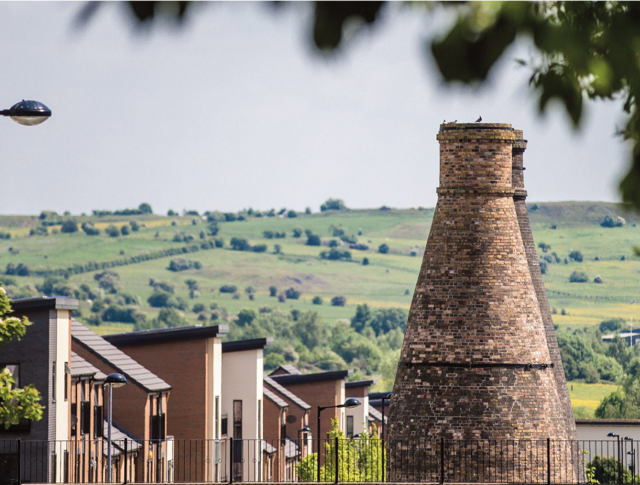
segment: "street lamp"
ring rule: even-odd
[[[621,437],[615,433],[613,432],[609,432],[606,437],[614,437],[617,439],[618,451],[617,456],[618,454],[618,483],[621,484],[623,483],[622,477],[623,475],[622,469],[621,448]]]
[[[385,400],[388,400],[387,401],[391,399],[391,392],[385,394],[381,396],[382,404],[382,440],[384,443],[385,437]]]
[[[635,485],[635,455],[634,442],[633,438],[626,436],[625,435],[624,440],[632,442],[631,443],[631,450],[626,452],[626,454],[631,456],[631,462],[630,469],[632,473],[632,485]]]
[[[321,418],[321,411],[330,408],[345,408],[349,409],[357,407],[361,405],[360,401],[354,398],[348,398],[343,404],[328,406],[318,406],[317,422],[318,444],[317,467],[317,481],[320,482],[320,438],[321,434],[320,430]],[[336,468],[338,465],[336,462]]]
[[[13,105],[10,109],[0,110],[0,115],[8,116],[19,124],[30,126],[39,124],[47,120],[52,114],[50,109],[41,102],[30,100],[22,100],[22,101]]]
[[[117,373],[113,373],[106,377],[104,385],[109,388],[108,413],[108,483],[111,483],[112,477],[112,458],[111,454],[112,418],[112,392],[113,388],[119,388],[125,385],[127,382],[126,378],[121,374]],[[124,460],[128,459],[125,455]]]

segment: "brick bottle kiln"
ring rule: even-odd
[[[580,459],[575,443],[576,436],[569,398],[525,205],[522,159],[526,141],[508,124],[449,124],[442,124],[437,138],[440,144],[440,183],[438,201],[411,307],[391,402],[388,427],[390,480],[430,480],[487,482],[510,481],[545,482],[552,477],[553,483],[578,481]]]

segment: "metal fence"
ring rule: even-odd
[[[535,483],[546,484],[569,483],[640,483],[640,476],[635,475],[638,456],[637,442],[630,440],[576,441],[542,440],[413,440],[403,441],[370,439],[236,440],[231,438],[220,440],[157,440],[151,441],[113,440],[111,444],[111,483],[209,483],[308,482],[505,483]],[[64,441],[0,440],[0,484],[41,483],[108,483],[108,444],[106,439]]]

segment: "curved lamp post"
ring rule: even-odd
[[[630,436],[625,436],[624,439],[626,441],[630,441],[631,443],[631,450],[625,454],[630,455],[631,459],[631,463],[630,467],[629,467],[632,473],[632,485],[635,485],[635,455],[634,442],[633,438],[629,437]]]
[[[22,101],[13,105],[10,109],[0,110],[0,115],[8,116],[21,125],[31,126],[39,124],[47,120],[52,114],[50,109],[41,102],[30,100],[22,100]]]
[[[606,437],[615,437],[617,440],[617,447],[618,469],[618,483],[622,484],[623,483],[622,479],[623,475],[622,465],[621,448],[621,437],[617,434],[614,432],[609,432]]]
[[[112,427],[112,393],[114,388],[118,388],[124,386],[127,382],[126,378],[122,374],[114,373],[106,377],[104,385],[109,388],[108,427],[108,483],[111,483],[112,477],[111,435]],[[124,460],[128,459],[125,455]]]
[[[321,418],[321,411],[330,408],[345,408],[349,409],[357,407],[361,405],[360,401],[354,398],[349,398],[342,404],[330,406],[318,406],[317,422],[318,444],[317,467],[317,481],[320,482],[320,438],[321,434],[320,430]],[[336,465],[337,468],[337,462]]]

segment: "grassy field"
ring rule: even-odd
[[[574,409],[574,413],[578,414],[580,410],[576,413],[576,409],[583,408],[583,414],[586,410],[587,415],[581,416],[594,418],[593,414],[602,399],[606,396],[616,391],[619,386],[611,384],[590,384],[574,381],[569,381],[568,383],[571,402]]]

